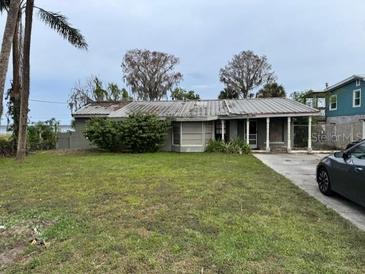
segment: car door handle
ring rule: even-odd
[[[355,172],[359,173],[364,171],[364,168],[360,167],[355,167]]]

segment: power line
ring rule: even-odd
[[[52,101],[43,100],[35,99],[31,99],[28,101],[37,102],[43,103],[58,104],[62,104],[67,105],[67,104],[66,102]]]

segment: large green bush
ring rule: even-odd
[[[138,113],[132,115],[125,119],[120,121],[101,118],[96,118],[92,119],[88,122],[84,133],[88,140],[98,147],[104,149],[111,151],[128,151],[136,153],[151,152],[157,152],[164,141],[169,126],[169,122],[160,120],[158,116]]]
[[[0,137],[0,156],[10,156],[14,154],[15,152],[13,141],[9,138],[5,137]]]
[[[55,149],[56,147],[58,128],[59,130],[59,123],[54,119],[43,122],[39,122],[31,124],[27,127],[27,150],[30,151],[44,150]],[[11,156],[15,155],[17,147],[17,136],[14,131],[14,127],[11,127],[13,131],[12,135],[8,137],[0,137],[0,156]]]
[[[29,150],[33,151],[40,150],[47,150],[56,148],[57,136],[59,127],[59,123],[55,119],[51,119],[44,122],[39,122],[32,124],[28,126],[28,146]]]
[[[241,154],[249,154],[251,150],[250,149],[249,145],[245,142],[245,140],[238,138],[236,138],[226,143],[221,140],[210,140],[206,148],[206,152],[218,152],[222,153]]]

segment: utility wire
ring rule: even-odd
[[[58,104],[62,104],[67,105],[67,104],[66,102],[52,101],[43,100],[35,99],[31,99],[28,101],[37,102],[43,103]]]

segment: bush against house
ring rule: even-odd
[[[128,151],[136,153],[151,152],[155,152],[159,150],[164,141],[169,125],[168,121],[160,120],[155,115],[151,115],[138,113],[134,114],[123,120],[119,121],[102,118],[98,118],[92,119],[87,123],[86,130],[84,133],[91,143],[102,149],[115,152],[120,151]]]
[[[251,150],[250,149],[249,145],[245,142],[245,140],[238,138],[236,138],[226,143],[221,140],[210,140],[206,148],[206,152],[216,152],[234,154],[249,154]]]

